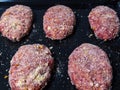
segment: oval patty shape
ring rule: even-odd
[[[72,84],[75,85],[78,90],[108,90],[110,88],[112,77],[112,68],[109,61],[107,54],[101,49],[97,46],[87,43],[85,43],[81,45],[74,50],[69,57],[68,68],[68,73],[70,77]]]
[[[89,14],[88,19],[89,17],[89,22],[92,29],[93,29],[96,36],[98,38],[107,41],[105,40],[109,40],[113,39],[118,35],[120,27],[119,19],[116,12],[112,9],[106,6],[98,6],[94,8],[93,8]]]
[[[51,74],[51,70],[53,67],[53,58],[52,58],[50,50],[45,46],[40,44],[33,44],[31,45],[24,45],[20,47],[13,57],[11,61],[11,64],[9,72],[9,82],[11,89],[12,90],[42,90],[42,88],[44,88],[51,75],[50,72]]]
[[[16,41],[20,41],[20,39],[29,33],[31,27],[32,21],[32,16],[33,16],[31,8],[27,6],[21,5],[17,5],[13,6],[9,8],[2,14],[0,22],[0,31],[5,38],[6,36],[9,40]]]
[[[47,37],[53,40],[60,40],[65,38],[71,34],[72,34],[75,23],[76,19],[75,21],[75,16],[72,10],[72,9],[69,8],[69,7],[62,5],[57,5],[52,7],[51,7],[48,9],[43,17],[43,25],[46,36]]]

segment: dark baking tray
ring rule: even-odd
[[[120,5],[118,1],[116,0],[68,0],[61,0],[63,1],[57,0],[34,0],[34,2],[30,0],[25,0],[27,1],[21,0],[1,0],[0,3],[0,15],[9,7],[16,4],[21,4],[30,6],[32,8],[34,15],[33,27],[29,35],[24,38],[19,42],[12,42],[5,38],[0,35],[0,90],[9,90],[10,88],[8,83],[8,79],[4,76],[8,75],[8,71],[10,66],[10,61],[12,57],[20,46],[23,45],[28,44],[39,43],[44,44],[49,47],[53,47],[52,52],[55,62],[55,64],[51,79],[50,80],[44,90],[76,90],[74,86],[72,85],[68,76],[67,70],[68,62],[68,57],[73,50],[78,46],[83,43],[91,43],[96,45],[102,48],[108,54],[111,64],[113,68],[113,75],[112,86],[111,90],[120,90],[120,37],[118,37],[113,40],[105,42],[101,40],[95,38],[94,34],[90,28],[87,16],[92,8],[98,5],[106,5],[112,8],[118,12],[119,19],[120,17]],[[74,29],[74,33],[65,39],[60,41],[53,41],[47,38],[45,38],[45,35],[43,31],[43,16],[46,10],[51,6],[55,5],[58,4],[63,4],[68,6],[72,8],[76,16],[76,21],[77,19],[76,25]]]

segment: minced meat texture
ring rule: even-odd
[[[58,5],[51,7],[46,11],[44,16],[43,17],[43,25],[46,36],[47,37],[53,40],[60,40],[65,38],[71,34],[72,34],[75,23],[76,19],[75,21],[75,16],[72,10],[72,9],[69,8],[69,7],[62,5]]]
[[[13,57],[10,64],[11,64],[9,72],[9,82],[11,89],[12,90],[41,90],[47,85],[47,81],[48,81],[51,75],[51,71],[53,67],[53,58],[52,58],[50,50],[45,46],[40,44],[33,44],[29,45],[24,45],[20,47]]]
[[[20,41],[22,37],[23,37],[29,33],[31,27],[32,21],[32,15],[33,17],[32,10],[31,11],[30,7],[22,5],[17,5],[13,6],[7,9],[2,15],[0,21],[0,31],[2,34],[2,36],[6,37],[11,40],[15,42],[16,41]]]
[[[120,27],[119,19],[116,12],[112,9],[106,6],[98,6],[94,8],[93,8],[89,14],[89,17],[88,15],[90,25],[94,32],[97,38],[101,39],[107,41],[105,40],[109,40],[113,39],[118,35]]]
[[[97,46],[87,43],[85,43],[81,45],[74,50],[69,57],[68,68],[68,73],[70,77],[72,84],[75,85],[78,90],[109,90],[110,86],[111,86],[112,74],[112,67],[111,67],[109,59],[106,53],[101,49]]]

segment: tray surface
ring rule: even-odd
[[[24,38],[19,42],[16,42],[14,43],[5,38],[0,35],[0,90],[9,90],[10,88],[8,82],[8,78],[7,78],[10,65],[10,61],[12,57],[21,45],[37,43],[44,44],[49,47],[53,47],[51,50],[52,53],[55,61],[55,64],[51,79],[50,80],[44,90],[76,90],[74,86],[72,85],[68,76],[67,70],[68,64],[68,57],[73,50],[78,46],[83,43],[89,43],[94,44],[98,46],[104,50],[108,55],[112,66],[113,68],[113,77],[111,90],[120,90],[120,60],[120,36],[116,38],[113,40],[105,42],[96,38],[91,30],[89,24],[88,19],[87,17],[91,9],[98,5],[106,5],[112,8],[118,12],[119,19],[120,17],[120,7],[119,3],[113,2],[115,3],[109,4],[105,2],[101,3],[102,2],[87,4],[84,2],[85,3],[74,4],[76,3],[70,4],[66,3],[64,4],[64,2],[58,3],[66,5],[72,8],[76,16],[76,21],[77,19],[76,25],[74,29],[74,33],[65,39],[64,39],[60,41],[53,41],[47,38],[45,38],[45,34],[43,30],[43,16],[46,10],[51,6],[58,4],[56,1],[54,4],[44,4],[42,5],[31,3],[32,4],[20,2],[9,2],[6,0],[7,1],[2,0],[5,2],[0,1],[0,15],[9,7],[16,4],[21,4],[30,6],[32,8],[34,16],[33,26],[31,31],[29,35]],[[101,1],[103,0],[98,0]],[[66,1],[68,0],[64,0]]]

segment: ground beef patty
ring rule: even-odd
[[[30,7],[22,5],[16,5],[14,6],[13,6],[7,9],[2,15],[0,21],[0,31],[4,37],[6,37],[11,40],[14,41],[20,41],[20,39],[29,33],[32,22],[32,14],[33,16],[32,11],[30,8]]]
[[[106,53],[103,50],[96,46],[91,44],[86,43],[84,44],[83,44],[78,47],[73,51],[69,57],[68,68],[68,73],[70,77],[72,84],[75,85],[78,90],[108,90],[110,88],[112,76],[112,68],[110,64],[109,60]]]
[[[120,25],[118,16],[117,16],[116,12],[112,9],[106,6],[98,6],[94,8],[93,8],[89,14],[88,19],[89,17],[89,22],[91,27],[94,31],[95,34],[97,38],[105,40],[110,40],[114,38],[118,35],[119,29],[119,25]]]
[[[71,34],[73,32],[73,28],[75,24],[75,16],[72,10],[72,9],[69,8],[69,7],[62,5],[55,5],[57,6],[50,7],[46,12],[43,18],[43,24],[44,30],[46,34],[46,37],[51,38],[53,40],[59,40],[63,39],[67,36]]]
[[[11,66],[9,72],[9,83],[12,90],[42,90],[42,88],[44,88],[47,83],[47,82],[51,75],[50,73],[53,66],[53,58],[52,58],[50,50],[46,47],[46,46],[38,44],[35,44],[31,45],[27,45],[21,46],[14,56],[13,57],[11,61]]]

